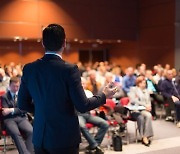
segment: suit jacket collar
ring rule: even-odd
[[[13,98],[10,91],[8,89],[7,96],[7,97],[10,101],[14,99]]]
[[[46,54],[40,59],[45,60],[59,60],[63,61],[59,56],[52,54]]]
[[[53,52],[45,52],[45,55],[55,55],[61,58],[62,60],[62,56],[60,54]]]
[[[6,94],[6,96],[9,101],[8,100],[9,107],[15,107],[17,105],[16,102],[15,103],[10,92],[9,90]]]

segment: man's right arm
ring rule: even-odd
[[[26,65],[23,70],[23,75],[21,79],[21,83],[20,88],[18,94],[18,107],[21,111],[22,110],[29,112],[34,112],[34,105],[32,103],[32,98],[27,87],[27,83],[26,79],[27,81],[26,75],[28,75],[28,72],[25,71],[27,71],[26,69]]]
[[[76,109],[80,112],[86,112],[98,107],[106,103],[106,97],[104,93],[99,93],[99,94],[94,96],[90,98],[87,98],[85,94],[84,90],[81,84],[80,73],[77,66],[75,66],[69,70],[67,82],[68,82],[68,87],[71,99]]]

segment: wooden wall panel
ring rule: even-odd
[[[175,11],[174,7],[174,3],[170,2],[166,3],[161,4],[163,5],[155,5],[148,7],[143,8],[145,7],[140,8],[141,13],[140,13],[139,17],[140,17],[139,23],[140,21],[140,28],[150,27],[157,26],[164,26],[173,25],[175,20],[174,11]]]
[[[139,57],[140,54],[138,50],[138,45],[137,41],[125,41],[120,44],[112,46],[112,47],[110,51],[110,62],[115,63],[121,65],[122,69],[124,70],[126,67],[131,66],[136,67],[134,66],[138,63],[140,63],[144,62],[144,59]]]
[[[146,62],[148,66],[152,66],[155,64],[159,63],[164,64],[168,63],[172,65],[170,66],[174,66],[174,51],[175,33],[175,29],[174,25],[175,19],[175,5],[174,0],[154,0],[150,1],[146,0],[140,0],[139,3],[140,3],[139,16],[139,40],[138,42],[139,46],[140,58],[143,58],[145,62]]]
[[[174,0],[139,0],[139,6],[140,8],[145,7],[143,8],[147,7],[147,8],[152,6],[165,5],[168,3],[174,3]]]
[[[91,39],[91,38],[110,39],[124,39],[121,44],[102,45],[102,48],[109,50],[110,61],[120,64],[124,68],[128,66],[134,66],[138,63],[144,62],[150,67],[158,63],[164,64],[169,63],[174,67],[174,29],[175,7],[174,0],[139,0],[139,6],[137,6],[137,0],[115,0],[111,1],[101,0],[97,0],[95,6],[94,1],[88,0],[84,1],[80,0],[65,0],[67,1],[57,0],[52,1],[48,0],[8,0],[0,0],[0,38],[8,38],[18,36],[37,38],[41,37],[41,33],[42,27],[52,22],[61,23],[65,28],[68,38]],[[0,40],[0,61],[7,62],[13,61],[25,63],[33,61],[38,58],[40,58],[44,53],[41,44],[37,42],[27,41],[22,41],[22,53],[19,53],[19,49],[18,42],[13,42],[11,38],[11,41],[4,42]],[[92,44],[89,44],[88,47],[81,44],[72,45],[70,50],[64,52],[63,57],[66,60],[73,63],[78,61],[78,50],[84,48],[92,48]]]
[[[137,21],[137,0],[126,0],[128,1],[121,0],[105,1],[107,0],[90,1],[86,1],[58,0],[7,0],[0,0],[0,38],[11,38],[15,36],[19,36],[31,38],[37,38],[41,37],[41,33],[42,27],[47,25],[51,23],[58,23],[63,25],[67,31],[67,38],[96,39],[136,39]]]
[[[32,22],[36,23],[38,20],[38,6],[36,1],[14,0],[9,0],[5,2],[4,0],[1,0],[0,5],[0,12],[1,16],[0,17],[0,21],[18,22]]]
[[[35,61],[36,59],[41,58],[44,54],[44,50],[40,42],[30,41],[26,41],[18,42],[20,41],[15,42],[11,41],[0,41],[0,64],[8,64],[11,62],[15,62],[16,64],[20,63],[24,64]],[[74,63],[78,62],[79,58],[78,51],[77,47],[73,47],[72,49],[67,51],[65,50],[63,54],[63,59],[69,62]],[[20,44],[21,42],[21,46]]]

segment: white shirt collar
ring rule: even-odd
[[[18,95],[17,91],[16,93],[14,93],[10,91],[10,93],[13,99],[14,97],[14,95]]]
[[[45,52],[45,55],[49,55],[47,54],[51,55],[55,55],[61,58],[62,60],[62,56],[60,54],[53,52],[47,52],[49,51]]]

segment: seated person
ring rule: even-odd
[[[134,73],[134,69],[132,67],[128,67],[126,70],[126,74],[123,78],[122,88],[127,96],[129,92],[131,87],[134,86],[135,86],[136,75],[135,77]]]
[[[90,91],[95,95],[97,94],[101,86],[101,83],[97,81],[97,72],[95,70],[91,70],[91,72],[90,70],[88,74],[89,76],[86,84],[86,86],[87,84],[86,89]]]
[[[34,153],[34,150],[32,142],[32,130],[33,132],[32,126],[28,120],[27,119],[26,113],[17,108],[17,93],[19,89],[20,81],[20,79],[16,77],[12,77],[10,80],[9,86],[9,90],[7,92],[3,97],[2,95],[2,109],[3,121],[5,128],[14,141],[19,153],[22,154],[30,154]],[[21,137],[21,132],[24,135],[22,136]],[[25,142],[23,138],[23,136],[25,138]]]
[[[81,131],[83,135],[86,139],[88,141],[89,145],[87,148],[87,152],[88,152],[96,151],[96,154],[102,154],[104,153],[102,149],[99,146],[101,143],[107,131],[109,126],[107,122],[103,119],[97,116],[94,116],[92,115],[88,112],[84,113],[78,113],[79,123]],[[99,129],[97,133],[94,138],[91,134],[90,134],[86,126],[86,123],[90,123],[95,125],[95,126],[99,127]],[[86,80],[83,78],[81,78],[82,82],[82,85],[85,90],[85,93],[87,97],[92,97],[93,95],[91,91],[87,90],[86,89]]]
[[[111,124],[111,122],[115,122],[115,123],[117,122],[119,126],[119,131],[120,135],[124,135],[124,132],[126,127],[125,123],[126,125],[126,120],[128,119],[127,114],[127,109],[123,106],[121,104],[117,104],[116,106],[115,100],[114,102],[112,99],[106,99],[106,104],[102,105],[104,106],[99,107],[99,111],[98,115],[102,118],[110,122]]]
[[[126,127],[126,122],[128,118],[127,113],[127,109],[120,104],[119,104],[115,106],[114,109],[114,113],[112,114],[113,118],[117,121],[120,127],[119,130],[120,133],[123,133],[125,131]]]
[[[102,92],[105,86],[106,86],[110,83],[113,82],[114,84],[115,87],[116,85],[117,91],[113,96],[112,98],[116,99],[114,100],[119,100],[121,98],[125,96],[124,91],[122,89],[121,84],[117,83],[119,82],[114,82],[113,79],[113,74],[109,72],[106,72],[105,76],[105,80],[104,84],[100,87],[99,92]]]
[[[150,142],[150,137],[154,136],[153,135],[152,120],[152,116],[150,112],[151,112],[151,102],[149,93],[147,89],[146,88],[146,80],[144,76],[138,76],[136,80],[136,87],[133,87],[131,88],[129,93],[128,93],[130,101],[130,105],[137,107],[141,106],[141,108],[145,108],[140,110],[136,109],[132,110],[131,115],[131,117],[137,121],[138,129],[139,129],[139,133],[142,139],[142,143],[147,146],[149,146],[151,141]]]
[[[146,70],[146,74],[145,74],[146,76],[147,88],[150,94],[151,100],[151,108],[152,106],[151,113],[152,115],[154,120],[158,119],[157,118],[156,111],[156,107],[155,103],[158,103],[159,106],[164,103],[164,101],[163,96],[159,94],[158,90],[158,86],[157,86],[155,81],[154,80],[152,75],[152,71],[150,70]]]
[[[180,90],[180,83],[177,82],[177,77],[174,82],[173,79],[173,74],[172,70],[167,70],[166,74],[166,78],[162,81],[161,86],[161,92],[165,99],[165,100],[168,105],[166,108],[166,121],[170,121],[174,119],[173,118],[171,114],[171,111],[175,109],[176,111],[176,117],[177,123],[177,127],[180,128],[180,105],[176,104],[175,102],[176,102],[180,101],[180,94],[179,96]]]
[[[9,85],[9,81],[10,79],[5,73],[4,69],[2,68],[0,68],[0,91],[7,91]]]

